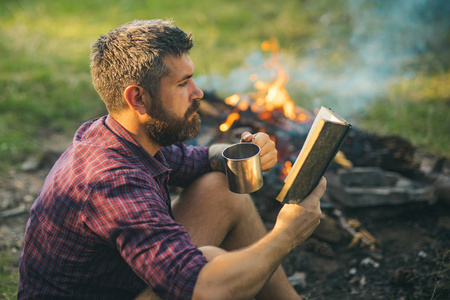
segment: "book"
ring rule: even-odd
[[[312,124],[302,148],[284,182],[284,186],[276,199],[281,202],[288,203],[299,203],[312,192],[319,182],[321,178],[341,147],[351,129],[351,125],[332,110],[322,106]]]

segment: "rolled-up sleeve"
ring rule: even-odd
[[[162,152],[168,164],[172,170],[169,184],[171,185],[184,187],[188,185],[198,177],[206,173],[211,171],[211,168],[208,157],[208,147],[194,146],[187,146],[181,143],[178,143],[162,149]]]

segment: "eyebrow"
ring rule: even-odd
[[[184,76],[180,79],[177,81],[180,82],[193,77],[193,72],[192,74],[188,74]]]

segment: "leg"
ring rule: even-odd
[[[173,211],[176,220],[182,224],[189,233],[193,242],[200,247],[209,245],[218,246],[229,251],[245,247],[255,242],[265,235],[266,231],[253,202],[249,195],[236,194],[229,191],[225,176],[221,173],[213,172],[200,178],[182,193],[173,203]],[[258,295],[256,299],[300,299],[288,280],[284,272],[280,266],[272,276]]]

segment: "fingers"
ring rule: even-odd
[[[327,183],[326,177],[322,177],[315,189],[301,202],[302,207],[303,206],[316,206],[320,205],[320,200],[325,192]]]
[[[267,171],[271,169],[276,165],[278,156],[277,155],[277,151],[275,147],[275,142],[273,142],[267,134],[262,132],[259,132],[255,134],[251,134],[251,133],[247,131],[242,133],[241,138],[241,142],[252,142],[258,145],[261,150],[260,154],[261,158],[261,166],[263,171]]]
[[[253,134],[247,131],[246,131],[241,134],[241,142],[252,142],[256,144],[262,148],[270,139],[270,138],[266,133],[260,132]]]
[[[275,166],[277,162],[278,154],[277,156],[277,151],[275,146],[275,142],[271,140],[269,136],[265,133],[263,133],[259,132],[254,135],[254,143],[261,147],[261,162],[262,170],[265,171],[269,170]]]
[[[311,193],[312,194],[316,197],[321,198],[325,192],[327,184],[327,182],[326,178],[322,176],[322,177],[317,186]]]
[[[263,154],[261,154],[261,167],[263,171],[267,171],[271,169],[276,165],[278,157],[277,152],[277,151],[274,147],[272,150],[268,151],[267,151]]]
[[[299,204],[284,204],[278,215],[274,230],[278,230],[283,231],[290,236],[290,240],[296,245],[300,244],[308,238],[313,232],[320,222],[320,217],[322,214],[320,207],[320,200],[326,189],[326,180],[323,176],[316,188]]]
[[[246,131],[241,134],[241,138],[240,142],[252,142],[253,140],[253,136],[250,132]]]

